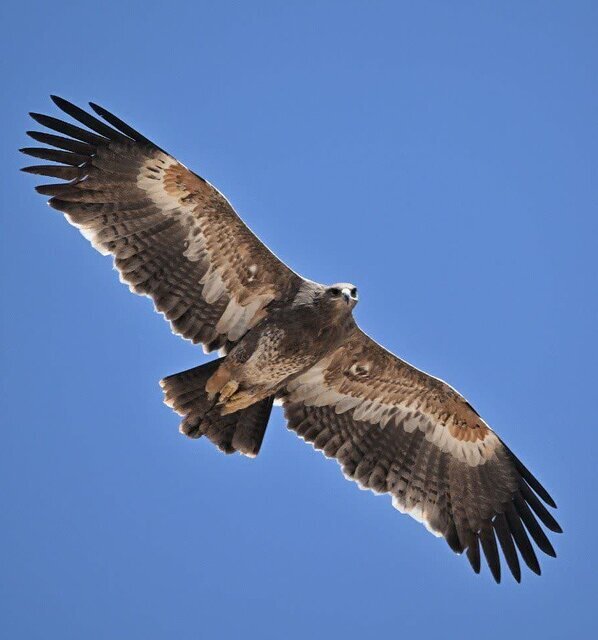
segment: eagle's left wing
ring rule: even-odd
[[[27,172],[67,181],[36,187],[37,192],[50,196],[49,204],[63,213],[101,253],[112,255],[121,278],[133,292],[151,297],[157,310],[165,315],[174,332],[210,350],[228,348],[267,315],[272,305],[292,298],[303,280],[278,258],[253,234],[218,190],[120,119],[97,105],[89,104],[103,121],[62,98],[52,97],[56,105],[79,124],[36,113],[30,114],[38,123],[59,134],[36,131],[27,132],[33,139],[47,146],[21,149],[25,154],[50,162],[23,168]]]
[[[327,456],[336,458],[347,477],[378,493],[390,493],[395,507],[419,520],[435,535],[444,537],[452,549],[460,554],[464,549],[474,570],[480,571],[480,543],[495,580],[500,581],[499,545],[515,580],[520,580],[520,568],[516,548],[530,569],[539,574],[540,567],[526,530],[539,548],[550,556],[556,555],[536,517],[551,531],[560,532],[560,527],[539,499],[552,506],[556,506],[549,494],[486,424],[466,400],[449,385],[409,365],[384,349],[357,328],[339,349],[288,385],[283,400],[289,427]]]

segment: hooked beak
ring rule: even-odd
[[[346,288],[343,288],[341,292],[346,304],[350,304],[351,298],[351,294],[350,289]]]

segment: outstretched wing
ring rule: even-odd
[[[540,567],[526,530],[539,548],[550,556],[556,555],[536,517],[550,530],[560,532],[560,527],[541,502],[556,506],[548,493],[487,425],[463,397],[445,383],[416,369],[385,350],[357,328],[344,345],[288,385],[283,400],[289,427],[327,456],[336,458],[347,477],[378,493],[389,493],[396,508],[420,521],[435,535],[444,537],[452,549],[459,553],[465,550],[474,570],[480,571],[480,543],[495,581],[500,581],[499,545],[514,577],[519,582],[521,574],[516,548],[530,569],[539,574]]]
[[[210,184],[116,117],[97,105],[90,105],[104,122],[63,99],[52,97],[56,105],[86,128],[44,115],[32,113],[34,121],[67,137],[42,132],[27,132],[33,139],[57,149],[37,147],[21,149],[26,154],[59,164],[44,164],[24,168],[26,172],[62,179],[69,182],[39,186],[36,191],[51,196],[49,204],[60,211],[104,254],[112,254],[121,278],[134,292],[151,296],[156,307],[170,322],[175,332],[211,350],[232,344],[266,315],[268,305],[277,300],[284,300],[298,288],[302,280],[273,254],[245,225],[225,198]]]

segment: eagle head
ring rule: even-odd
[[[352,310],[357,303],[358,299],[358,294],[357,289],[352,283],[337,283],[327,287],[325,293],[325,294],[335,305],[344,309]]]

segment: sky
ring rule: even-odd
[[[190,2],[2,2],[0,68],[5,98],[0,101],[2,230],[0,251],[3,441],[0,450],[0,636],[8,638],[390,638],[394,637],[585,638],[594,633],[596,595],[596,423],[598,175],[598,5],[594,2]],[[147,299],[130,295],[109,264],[32,189],[37,180],[17,170],[28,162],[16,149],[28,145],[29,110],[57,115],[51,92],[83,105],[90,100],[107,107],[220,188],[258,235],[297,272],[321,282],[352,281],[360,287],[356,319],[366,331],[399,356],[448,381],[463,393],[555,497],[564,535],[552,537],[559,558],[542,557],[542,577],[526,572],[520,585],[507,578],[497,586],[485,568],[480,576],[419,524],[392,509],[389,498],[363,492],[343,478],[338,467],[286,429],[280,408],[274,410],[261,452],[255,460],[221,454],[206,440],[192,441],[178,434],[178,417],[163,404],[158,379],[208,360],[199,348],[173,335]]]

